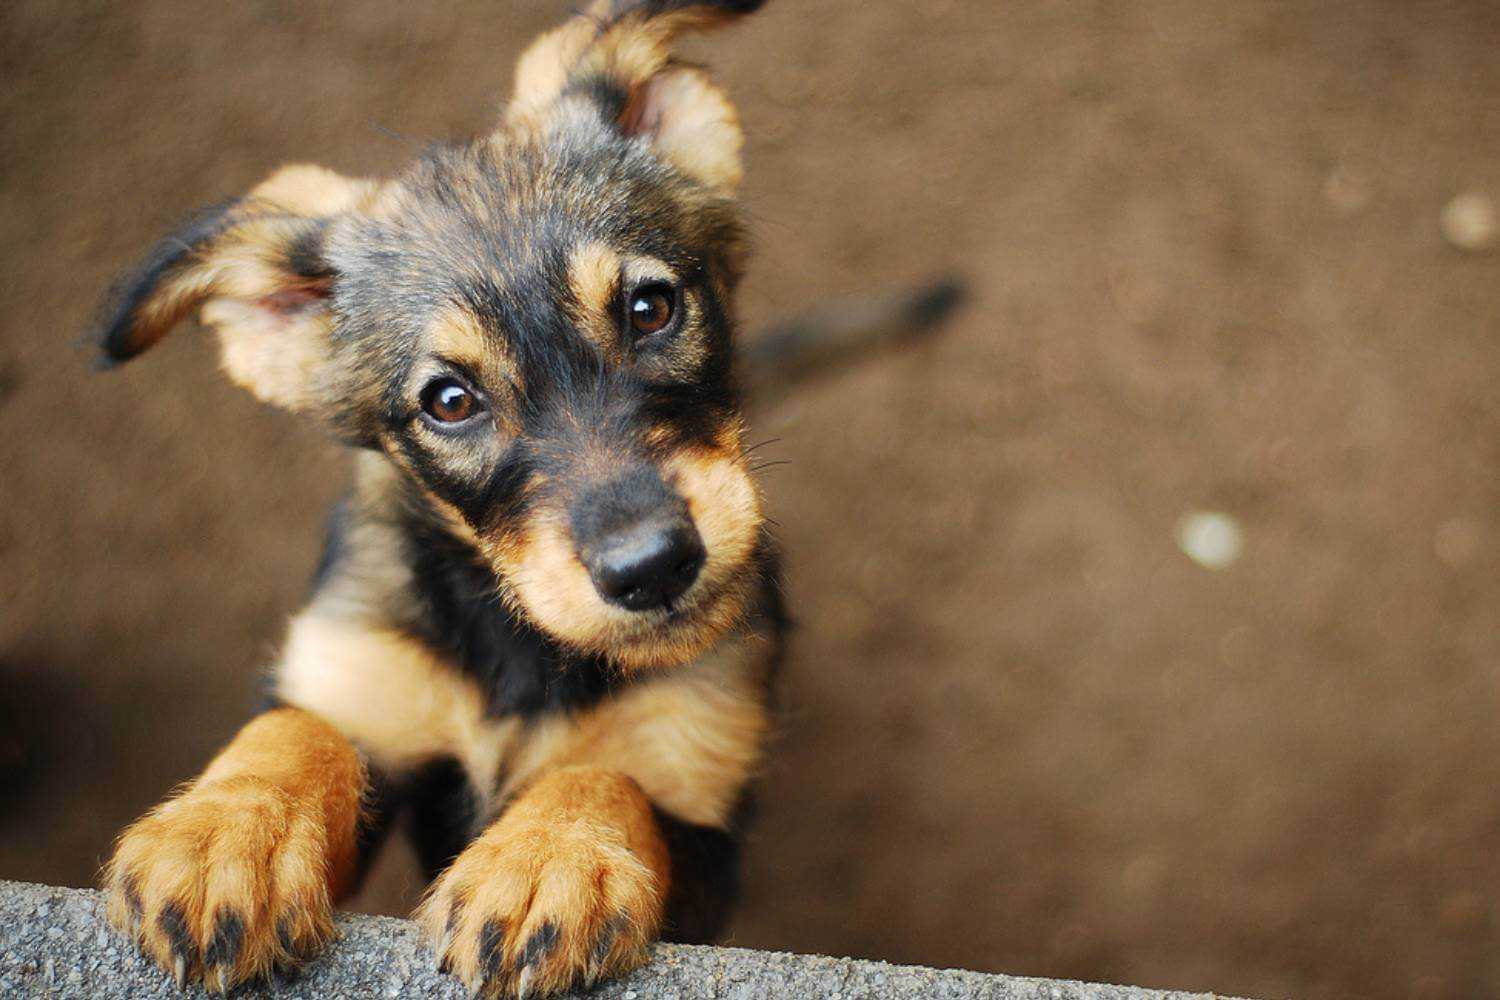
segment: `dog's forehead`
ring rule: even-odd
[[[474,289],[537,289],[539,281],[560,288],[580,247],[606,245],[623,253],[682,259],[698,255],[690,227],[682,224],[691,208],[680,181],[633,144],[587,136],[565,136],[548,143],[487,141],[432,150],[387,186],[358,216],[348,219],[329,243],[340,273],[413,300],[463,298]]]

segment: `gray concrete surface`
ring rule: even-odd
[[[694,1000],[712,998],[743,1000],[765,997],[814,998],[916,997],[949,1000],[1186,1000],[1204,995],[898,966],[875,962],[720,948],[659,945],[652,963],[624,980],[602,985],[591,996],[616,1000]],[[146,1000],[180,996],[167,975],[140,958],[103,922],[101,898],[97,892],[0,881],[0,997],[51,997]],[[344,915],[339,918],[340,938],[293,983],[236,990],[235,997],[273,996],[280,998],[426,997],[463,999],[468,996],[456,980],[436,973],[429,953],[413,923],[392,918]],[[196,987],[188,995],[204,996]]]

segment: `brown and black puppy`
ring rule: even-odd
[[[734,198],[742,139],[734,108],[701,70],[671,57],[674,36],[756,10],[762,0],[599,0],[522,56],[512,101],[495,133],[465,144],[436,146],[394,180],[349,179],[314,166],[287,166],[244,197],[202,212],[156,246],[107,299],[97,338],[110,364],[134,358],[194,312],[219,335],[225,370],[262,399],[320,421],[352,449],[356,482],[334,515],[310,604],[295,618],[271,679],[271,704],[185,789],[127,830],[104,874],[111,920],[181,982],[199,978],[218,990],[299,963],[330,939],[333,905],[356,886],[373,851],[395,823],[405,822],[433,885],[419,913],[442,963],[478,993],[545,994],[630,969],[655,939],[710,940],[735,896],[738,829],[769,726],[770,683],[786,629],[774,560],[742,439],[738,382],[771,392],[857,354],[929,329],[959,300],[956,285],[843,305],[777,329],[735,360],[732,297],[744,256]]]
[[[784,629],[775,569],[746,455],[734,375],[732,297],[744,258],[734,198],[742,137],[733,108],[704,72],[671,57],[674,36],[756,10],[760,0],[600,0],[526,51],[498,131],[471,143],[435,146],[398,178],[353,180],[310,165],[284,168],[244,197],[204,212],[161,243],[111,294],[98,336],[111,362],[136,357],[194,312],[220,336],[225,370],[262,399],[324,422],[356,454],[355,486],[336,514],[311,603],[296,616],[272,676],[272,706],[240,732],[198,779],[123,833],[105,876],[112,920],[175,977],[223,989],[304,959],[330,938],[332,906],[356,884],[368,855],[393,820],[406,819],[434,882],[419,914],[442,963],[477,992],[545,994],[632,968],[659,936],[705,940],[718,928],[735,885],[735,826],[768,729],[768,683]]]

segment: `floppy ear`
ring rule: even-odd
[[[596,0],[587,11],[537,40],[523,55],[518,65],[513,97],[505,118],[508,125],[542,131],[556,110],[574,96],[593,100],[623,134],[647,142],[660,159],[711,189],[728,195],[742,177],[740,154],[744,138],[734,106],[703,70],[674,60],[670,46],[682,31],[716,26],[759,9],[766,0]]]
[[[322,240],[329,220],[374,190],[370,182],[351,180],[312,165],[286,166],[244,197],[201,211],[155,245],[140,264],[117,281],[102,304],[95,333],[106,365],[121,364],[148,349],[193,311],[220,336],[224,368],[233,379],[264,400],[294,410],[307,409],[314,400],[318,374],[326,358],[331,321],[327,305],[335,275],[323,257]]]

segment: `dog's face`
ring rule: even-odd
[[[536,625],[566,645],[630,668],[681,662],[701,651],[743,615],[762,527],[758,498],[746,468],[731,370],[731,298],[742,252],[733,201],[742,139],[731,105],[701,71],[672,62],[667,47],[678,30],[752,9],[759,3],[603,0],[539,42],[522,58],[513,101],[496,133],[471,143],[434,148],[401,176],[380,182],[347,179],[314,167],[287,167],[242,199],[206,212],[157,248],[138,271],[118,285],[101,332],[106,354],[117,361],[139,354],[194,308],[219,333],[229,374],[265,400],[324,419],[347,439],[380,450],[405,473],[414,493],[484,554],[508,599]]]

